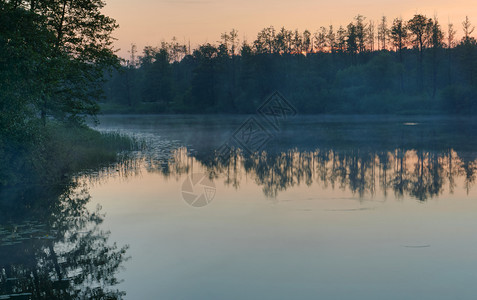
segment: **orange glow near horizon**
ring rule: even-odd
[[[425,14],[429,17],[437,16],[445,32],[448,22],[453,23],[461,36],[461,24],[467,14],[473,24],[477,24],[477,7],[473,1],[465,0],[456,0],[451,2],[447,0],[424,0],[418,1],[404,0],[400,1],[388,0],[364,0],[360,1],[344,0],[329,1],[297,0],[293,1],[279,0],[265,0],[261,1],[241,0],[162,0],[158,1],[146,0],[131,1],[123,0],[106,1],[105,14],[117,20],[120,27],[113,35],[118,39],[115,43],[115,48],[120,49],[118,54],[123,57],[127,57],[131,43],[137,44],[139,55],[145,45],[157,46],[163,41],[169,41],[175,36],[179,41],[186,44],[190,41],[192,48],[202,43],[216,43],[220,38],[220,34],[233,28],[238,29],[240,42],[245,40],[249,42],[253,41],[260,30],[271,25],[278,29],[283,26],[288,29],[309,30],[313,33],[321,26],[333,25],[337,28],[341,25],[345,26],[352,21],[355,16],[360,14],[377,23],[384,14],[388,19],[388,26],[396,16],[407,20],[417,13]]]

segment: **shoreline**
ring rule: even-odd
[[[68,126],[50,122],[33,139],[16,141],[6,139],[0,142],[0,151],[3,155],[0,159],[2,167],[0,175],[0,189],[13,187],[39,184],[44,185],[68,182],[75,173],[91,169],[106,167],[119,161],[119,153],[125,151],[132,151],[138,147],[137,141],[123,134],[113,132],[109,133],[103,133],[88,126]]]

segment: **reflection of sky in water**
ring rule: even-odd
[[[474,284],[477,267],[477,243],[474,238],[477,221],[477,193],[473,183],[477,166],[472,135],[471,120],[460,120],[428,118],[373,118],[362,121],[347,117],[343,119],[329,117],[320,123],[311,118],[304,118],[284,129],[271,146],[267,157],[244,158],[240,154],[227,161],[215,161],[205,154],[222,142],[244,118],[199,118],[190,116],[182,119],[175,117],[137,117],[119,121],[111,116],[103,121],[102,129],[117,129],[149,138],[153,145],[142,161],[141,167],[129,176],[112,176],[90,185],[91,207],[101,204],[107,215],[103,227],[111,230],[111,239],[121,244],[130,244],[129,253],[132,257],[119,277],[126,279],[121,288],[127,291],[129,299],[450,299],[471,299],[477,292]],[[216,188],[215,199],[207,206],[196,209],[181,199],[181,187],[189,174],[201,172],[211,175]],[[287,148],[298,148],[279,156],[274,155]],[[405,126],[404,123],[420,123],[416,126]]]

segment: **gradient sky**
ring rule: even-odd
[[[121,27],[115,32],[116,42],[116,47],[120,56],[127,57],[131,42],[137,44],[140,53],[145,45],[157,46],[163,41],[169,41],[174,36],[181,42],[186,42],[190,39],[192,48],[200,43],[208,42],[213,43],[219,40],[221,32],[228,31],[235,27],[239,32],[240,41],[253,41],[258,31],[265,27],[272,25],[276,28],[284,26],[288,29],[309,29],[312,33],[321,26],[347,24],[358,14],[364,15],[369,20],[378,20],[383,14],[390,20],[400,16],[408,20],[414,13],[422,13],[430,17],[437,15],[445,30],[448,20],[454,23],[460,34],[462,21],[467,14],[473,23],[477,25],[477,6],[474,0],[422,0],[418,1],[406,0],[399,1],[391,0],[362,0],[358,1],[346,0],[258,0],[106,0],[107,4],[104,13],[116,19]]]

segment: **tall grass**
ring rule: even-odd
[[[12,141],[4,137],[0,142],[0,186],[8,186],[21,184],[42,183],[40,184],[56,182],[68,179],[73,174],[80,171],[104,167],[119,161],[119,153],[138,149],[141,147],[138,141],[130,137],[117,133],[101,133],[86,126],[70,125],[70,126],[51,122],[45,126],[39,127],[34,137],[24,141]]]

